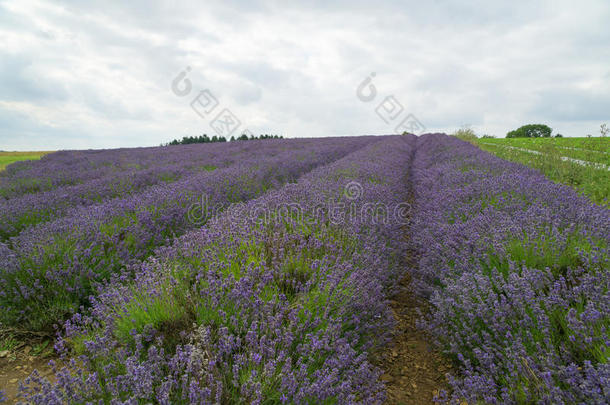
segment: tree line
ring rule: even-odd
[[[215,136],[210,137],[206,134],[198,136],[184,136],[181,140],[175,139],[163,145],[163,146],[174,145],[180,145],[200,143],[227,142],[227,139],[223,136]],[[262,134],[258,136],[252,135],[243,134],[237,137],[233,136],[228,140],[229,142],[238,141],[258,140],[273,139],[283,139],[283,135],[276,135]]]

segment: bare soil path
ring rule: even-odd
[[[2,402],[2,404],[12,404],[17,403],[20,383],[31,374],[34,370],[38,370],[39,375],[53,379],[52,368],[48,363],[52,360],[58,361],[53,349],[53,341],[52,336],[45,333],[39,332],[24,331],[0,326],[0,361],[0,391],[2,391],[7,402]]]
[[[19,391],[19,383],[26,378],[36,369],[41,376],[51,376],[52,370],[48,363],[51,359],[46,356],[31,356],[21,351],[17,353],[13,352],[0,359],[0,390],[3,391],[7,400],[6,404],[14,404],[18,400],[17,395]]]
[[[415,325],[419,316],[418,309],[425,311],[425,303],[421,302],[411,291],[410,284],[410,276],[406,275],[400,282],[400,290],[395,296],[391,297],[391,308],[397,323],[394,339],[384,352],[380,356],[378,365],[385,371],[382,377],[386,384],[388,404],[418,405],[436,403],[432,400],[440,391],[448,387],[446,376],[453,369],[450,363],[431,343],[431,339]]]

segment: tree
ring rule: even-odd
[[[214,135],[211,139],[207,134],[203,134],[199,136],[184,136],[181,140],[175,139],[165,145],[181,145],[199,143],[227,142],[228,140],[224,136],[218,136]],[[229,140],[230,142],[241,140],[255,140],[278,139],[283,139],[283,135],[278,135],[262,134],[258,136],[252,134],[249,138],[247,134],[243,134],[236,138],[233,135]]]
[[[563,138],[563,135],[559,133],[558,132],[555,136],[555,138]]]
[[[601,137],[606,137],[610,131],[610,130],[605,123],[600,125],[600,131]]]
[[[542,124],[528,124],[507,133],[506,138],[528,138],[551,137],[552,129],[546,125]]]
[[[528,124],[530,125],[525,125],[515,130],[508,132],[506,138],[529,138],[550,137],[551,135],[552,129],[546,125],[542,124]]]

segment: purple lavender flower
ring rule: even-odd
[[[285,186],[223,212],[217,220],[181,236],[140,265],[112,279],[94,299],[90,315],[75,315],[67,324],[59,346],[82,356],[85,372],[104,382],[102,392],[94,393],[82,385],[82,380],[65,378],[61,384],[50,385],[50,391],[70,402],[76,396],[92,401],[101,399],[196,403],[233,402],[257,403],[272,402],[306,403],[327,401],[341,403],[381,403],[384,398],[383,385],[378,378],[381,372],[368,362],[368,352],[388,342],[393,323],[384,298],[403,269],[404,222],[349,215],[351,209],[360,209],[375,201],[393,208],[408,198],[409,186],[405,181],[416,137],[389,137],[302,176],[297,183]],[[340,224],[331,222],[327,211],[317,209],[330,201],[340,207],[346,220]],[[362,184],[363,194],[355,200],[347,200],[344,189],[349,180]],[[282,210],[290,202],[302,207],[301,213]],[[254,214],[260,206],[270,212],[266,219]]]
[[[593,204],[570,188],[553,183],[537,172],[517,164],[506,162],[457,139],[439,135],[428,135],[419,139],[413,169],[414,189],[416,196],[412,226],[412,247],[418,254],[417,266],[412,269],[419,294],[430,299],[434,309],[425,323],[426,327],[461,364],[460,375],[453,379],[454,400],[466,399],[470,403],[610,403],[610,369],[607,363],[610,317],[608,242],[610,238],[610,215],[607,209]]]

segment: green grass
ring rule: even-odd
[[[11,351],[15,349],[19,344],[19,343],[14,337],[7,335],[8,336],[4,336],[0,337],[0,351]]]
[[[544,153],[555,153],[565,157],[603,164],[607,166],[610,165],[610,138],[593,137],[589,138],[527,138],[477,139],[476,144],[487,144],[504,145],[537,151]]]
[[[0,172],[4,170],[7,165],[20,161],[29,160],[38,160],[43,156],[53,152],[41,151],[39,152],[0,152]]]
[[[562,157],[566,157],[610,166],[610,138],[534,138],[500,139],[480,138],[472,141],[473,144],[506,160],[512,161],[523,164],[538,170],[553,181],[571,186],[598,204],[607,206],[610,202],[610,171],[606,168],[584,165],[570,161],[562,160]],[[516,149],[507,148],[506,145],[540,152],[539,155]]]

